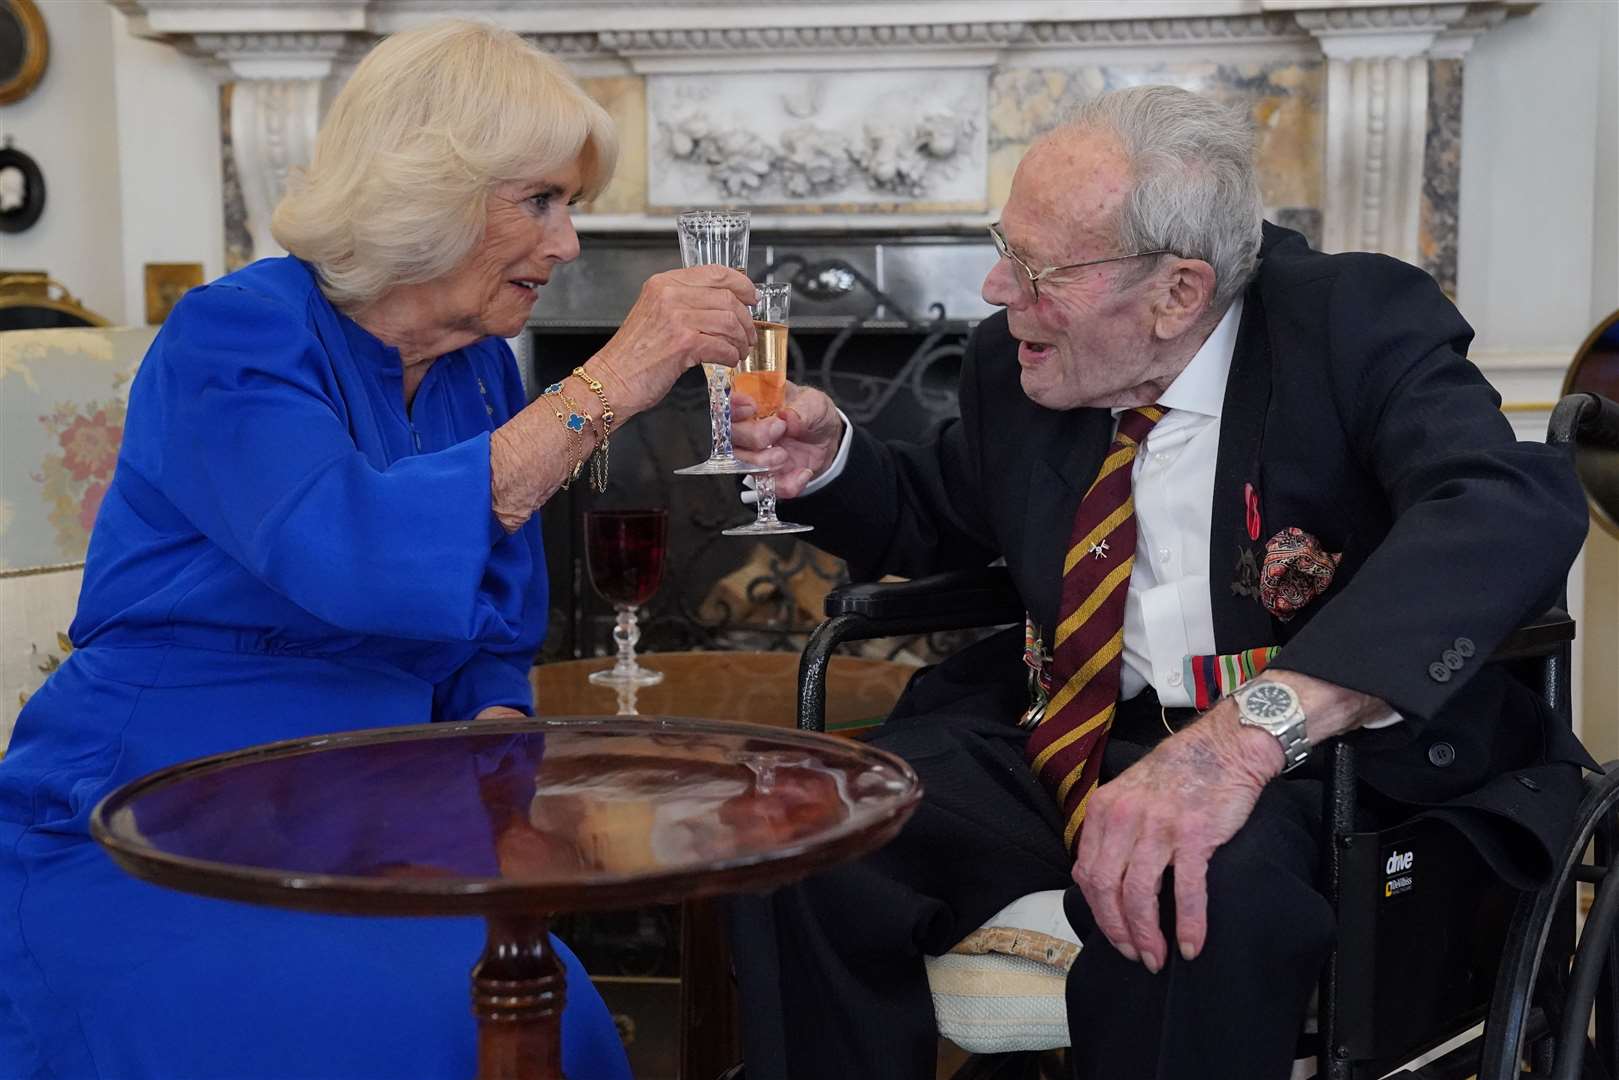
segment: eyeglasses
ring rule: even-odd
[[[1000,257],[1010,260],[1020,273],[1013,275],[1027,285],[1033,301],[1039,302],[1039,282],[1057,272],[1147,256],[1166,254],[1178,254],[1168,249],[1157,249],[1044,268],[1036,271],[1010,247],[998,222],[987,227]]]

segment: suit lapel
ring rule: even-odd
[[[1260,290],[1252,287],[1247,294],[1223,404],[1211,519],[1209,580],[1217,652],[1228,653],[1273,643],[1275,632],[1270,615],[1257,598],[1258,570],[1263,559],[1265,538],[1276,530],[1275,524],[1264,520],[1261,454],[1271,388],[1271,355]],[[1259,511],[1257,536],[1253,535],[1250,520],[1250,491]]]
[[[1099,469],[1112,437],[1112,417],[1108,409],[1084,409],[1064,416],[1062,434],[1031,460],[1027,531],[1022,552],[1032,588],[1023,595],[1032,598],[1030,613],[1048,633],[1055,625],[1061,591],[1062,569],[1075,514],[1084,493]]]

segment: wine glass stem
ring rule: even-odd
[[[616,675],[631,676],[638,670],[635,652],[635,647],[640,637],[637,621],[637,608],[632,605],[616,605],[617,619],[613,635],[618,647],[617,659],[613,670]]]
[[[711,458],[728,460],[734,458],[731,434],[731,369],[725,365],[715,364],[704,364],[708,387],[711,428]]]
[[[776,511],[777,497],[772,474],[762,473],[755,476],[758,509],[757,520],[758,524],[777,524],[778,520]]]

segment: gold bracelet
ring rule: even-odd
[[[604,441],[610,433],[615,419],[615,414],[605,394],[603,384],[588,373],[583,367],[579,366],[572,370],[572,374],[582,380],[600,401],[602,408],[600,420],[602,437]]]
[[[582,365],[574,368],[572,374],[582,380],[600,401],[602,408],[599,423],[599,440],[591,458],[591,486],[598,492],[605,492],[608,479],[608,441],[615,419],[615,414],[607,398],[602,384],[585,370]]]
[[[583,436],[582,432],[588,417],[577,409],[561,392],[561,383],[555,383],[543,390],[540,396],[550,404],[557,418],[573,436],[574,451],[572,468],[560,485],[560,489],[566,491],[579,477],[583,471],[585,455],[582,449]],[[560,399],[569,410],[566,414],[552,398]]]

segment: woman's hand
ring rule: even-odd
[[[710,265],[663,272],[648,279],[619,330],[584,367],[603,384],[619,421],[653,406],[664,397],[680,374],[701,362],[735,366],[747,353],[756,336],[747,305],[757,299],[754,287],[742,273],[725,267]]]
[[[784,499],[796,498],[811,480],[828,468],[836,455],[843,436],[842,418],[828,396],[820,390],[798,386],[789,382],[786,386],[784,406],[774,415],[766,418],[756,417],[756,403],[745,393],[732,393],[733,444],[739,456],[748,462],[767,466],[774,476],[777,496]]]

